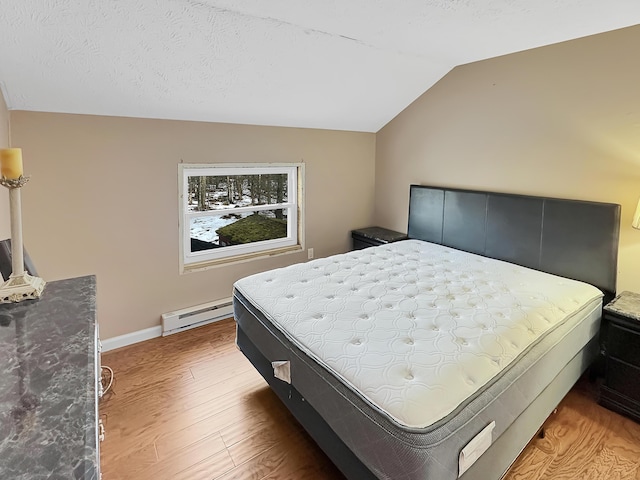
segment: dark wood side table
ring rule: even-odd
[[[357,250],[373,246],[377,246],[402,240],[407,238],[406,234],[380,227],[369,227],[367,228],[357,229],[352,231],[353,250]]]
[[[604,307],[603,318],[601,328],[601,347],[604,354],[605,362],[604,382],[601,387],[600,398],[600,404],[608,408],[640,422],[640,294],[624,291]]]

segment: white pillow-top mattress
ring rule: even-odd
[[[448,415],[547,333],[603,294],[591,285],[418,240],[408,240],[316,260],[250,276],[236,282],[235,288],[298,347],[339,378],[374,407],[402,426],[413,428],[427,427]]]

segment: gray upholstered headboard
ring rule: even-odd
[[[617,261],[621,205],[613,204],[435,187],[411,185],[410,196],[408,238],[419,239],[502,260],[565,277],[587,282],[601,289],[605,294],[605,301],[614,297],[616,289]]]

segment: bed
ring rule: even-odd
[[[237,324],[237,345],[316,442],[349,479],[393,478],[401,480],[500,479],[563,397],[597,357],[599,324],[603,304],[615,296],[620,205],[413,185],[410,189],[408,240],[308,262],[241,279],[234,287],[234,313]]]

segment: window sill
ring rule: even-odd
[[[234,256],[213,260],[209,260],[201,262],[182,265],[180,274],[184,274],[237,264],[259,259],[267,258],[275,256],[300,252],[303,250],[301,245],[295,245],[293,246],[285,247],[264,251]]]

